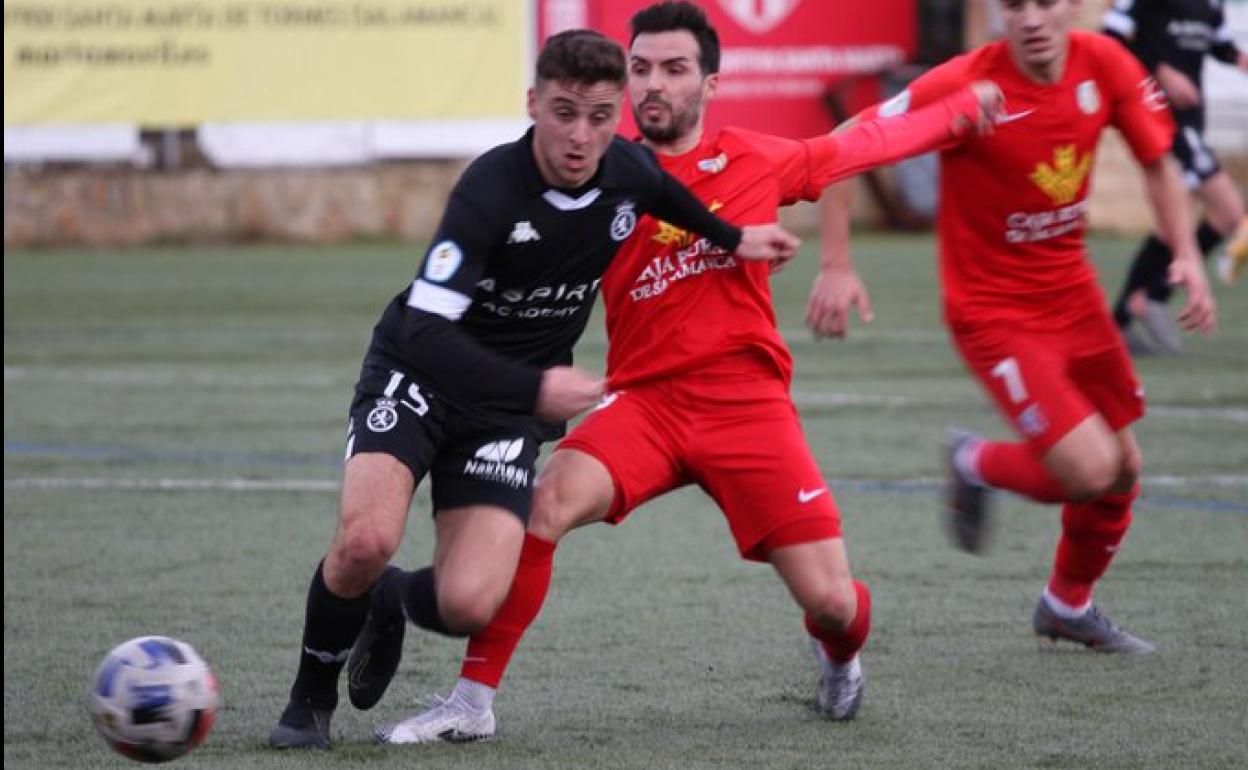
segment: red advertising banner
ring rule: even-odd
[[[878,97],[865,76],[871,76],[908,61],[914,55],[916,35],[916,1],[912,0],[705,0],[699,3],[718,30],[722,50],[720,83],[714,107],[708,112],[708,126],[734,125],[791,137],[809,136],[830,130],[835,122],[824,101],[827,93],[838,86],[868,83],[845,91],[847,108],[853,110]],[[539,40],[568,27],[593,27],[627,45],[630,17],[653,0],[540,0],[538,19]],[[626,135],[634,130],[630,115],[620,127]]]

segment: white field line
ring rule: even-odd
[[[338,492],[340,482],[329,479],[163,478],[44,477],[5,478],[5,489],[26,490],[216,491],[243,492]],[[1162,475],[1145,477],[1141,483],[1145,488],[1236,487],[1248,488],[1248,474],[1216,474],[1188,476]],[[833,478],[828,480],[832,487],[862,484],[883,486],[939,486],[944,480],[936,477],[914,477],[905,479]]]
[[[70,382],[97,385],[143,386],[173,387],[186,386],[241,388],[308,388],[351,387],[350,375],[336,375],[319,372],[277,375],[239,374],[226,371],[149,368],[117,369],[25,366],[5,366],[4,383]],[[927,398],[869,393],[794,391],[792,395],[797,407],[833,407],[875,406],[899,408],[930,408],[981,403],[976,395]],[[1248,424],[1248,408],[1211,406],[1171,406],[1149,404],[1148,416],[1192,420],[1211,420]]]

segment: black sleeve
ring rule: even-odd
[[[1132,52],[1151,74],[1164,59],[1164,54],[1153,40],[1153,27],[1164,21],[1157,16],[1165,11],[1157,6],[1152,0],[1116,0],[1105,15],[1103,29],[1105,33],[1117,39]]]
[[[1210,54],[1217,59],[1232,66],[1237,65],[1240,52],[1234,41],[1225,18],[1224,10],[1218,12],[1217,22],[1214,29],[1214,39],[1210,48]]]
[[[682,184],[666,172],[662,172],[658,194],[651,202],[649,213],[680,228],[702,234],[716,244],[731,252],[736,250],[742,238],[742,230],[713,214]]]
[[[434,387],[451,399],[481,410],[498,410],[522,414],[532,414],[535,408],[543,374],[540,368],[519,364],[485,347],[464,332],[453,322],[439,315],[406,306],[403,310],[399,341],[403,354]]]
[[[501,239],[495,214],[498,207],[492,204],[492,169],[484,163],[471,166],[457,183],[418,274],[407,294],[398,328],[399,355],[449,397],[474,408],[493,409],[530,414],[535,406],[543,370],[514,362],[482,345],[456,323],[470,306],[476,287]]]

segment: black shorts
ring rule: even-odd
[[[1202,105],[1194,108],[1173,111],[1177,127],[1172,152],[1181,167],[1185,183],[1189,188],[1194,190],[1221,170],[1217,157],[1204,139],[1205,121],[1204,107]]]
[[[376,452],[391,455],[410,468],[417,485],[428,473],[431,477],[434,512],[471,505],[486,504],[506,508],[526,523],[530,512],[535,466],[543,436],[542,425],[535,418],[505,415],[487,418],[469,415],[451,406],[406,371],[366,366],[361,374],[350,411],[345,460],[361,453]]]

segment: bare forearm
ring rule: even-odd
[[[820,214],[820,270],[854,270],[850,246],[850,208],[852,200],[852,180],[844,180],[827,187],[819,200]]]
[[[1168,154],[1144,168],[1146,189],[1160,236],[1171,248],[1174,260],[1187,259],[1199,261],[1199,251],[1196,244],[1188,194],[1176,164]]]

